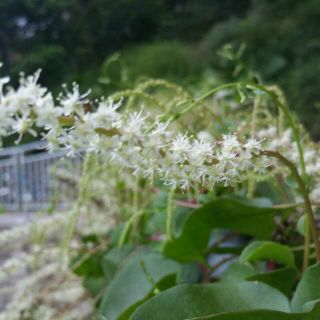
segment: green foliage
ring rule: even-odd
[[[277,320],[318,320],[320,313],[320,308],[318,303],[313,311],[309,313],[297,313],[293,314],[274,311],[262,310],[249,311],[239,312],[228,312],[220,314],[207,317],[194,318],[194,320],[249,320],[270,320],[268,319]]]
[[[289,247],[287,246],[278,244],[273,242],[265,241],[257,241],[253,242],[245,248],[240,256],[240,262],[249,262],[266,259],[276,261],[287,266],[291,266],[291,267],[295,266],[294,260],[294,256]]]
[[[247,277],[246,278],[247,281],[256,281],[264,283],[269,285],[277,289],[288,297],[290,297],[297,278],[298,274],[296,269],[291,267],[286,267],[284,268],[278,269],[274,271],[255,274]]]
[[[319,289],[320,283],[320,263],[312,266],[307,269],[302,278],[295,292],[291,303],[291,307],[294,312],[303,312],[303,305],[309,302],[314,301],[320,299],[320,293]]]
[[[277,289],[284,294],[290,298],[292,290],[297,278],[298,274],[297,270],[292,267],[285,267],[274,271],[264,272],[258,272],[252,265],[247,262],[240,263],[236,262],[231,264],[223,274],[221,281],[223,283],[234,283],[246,281],[256,281],[264,283],[269,285]]]
[[[145,320],[149,319],[160,320],[164,319],[169,320],[180,320],[198,318],[220,313],[259,309],[264,309],[275,310],[290,313],[289,301],[283,294],[267,285],[261,283],[243,282],[241,283],[229,283],[198,285],[183,285],[177,286],[162,293],[151,299],[142,306],[132,315],[131,320]]]
[[[107,254],[103,256],[101,263],[105,278],[107,278],[109,283],[114,277],[121,264],[128,256],[134,249],[133,247],[129,246],[125,246],[121,249],[117,247],[111,249]]]
[[[231,264],[230,265],[225,271],[223,274],[221,281],[223,283],[227,282],[228,283],[235,283],[245,281],[247,277],[248,277],[255,274],[256,273],[255,269],[251,264],[247,262],[243,263],[236,262]]]
[[[120,88],[126,87],[134,81],[145,77],[168,78],[200,90],[210,83],[232,78],[236,73],[242,77],[248,72],[244,65],[259,73],[266,82],[275,82],[284,88],[289,102],[315,137],[319,138],[319,130],[314,114],[318,115],[319,95],[319,81],[317,76],[319,72],[318,37],[320,4],[317,0],[266,1],[232,0],[221,1],[201,0],[172,1],[164,0],[151,1],[143,0],[99,1],[79,2],[74,0],[54,1],[31,1],[11,0],[0,3],[0,61],[4,61],[4,71],[10,71],[15,80],[21,70],[27,73],[33,72],[41,66],[42,70],[42,83],[56,93],[61,90],[61,83],[77,80],[83,88],[91,87],[94,97],[113,93],[115,89],[119,89],[119,83],[115,86],[106,86],[104,81],[97,85],[95,80],[110,77],[101,66],[107,57],[113,56],[119,51],[129,72],[120,83]],[[234,72],[234,63],[220,58],[217,52],[229,43],[236,49],[245,43],[246,49],[241,56],[245,63]]]
[[[319,89],[319,81],[317,77],[319,70],[319,56],[318,52],[319,44],[318,36],[320,5],[317,0],[300,1],[296,0],[274,1],[261,1],[257,0],[252,2],[251,8],[246,15],[240,18],[233,18],[214,25],[200,43],[200,52],[210,61],[211,65],[220,70],[223,65],[225,71],[229,70],[225,75],[231,79],[234,68],[233,63],[217,57],[214,53],[227,43],[238,49],[242,43],[246,43],[246,50],[242,58],[249,68],[259,73],[266,82],[276,82],[284,89],[289,103],[298,114],[306,126],[315,137],[319,138],[319,131],[315,115],[319,116],[317,105],[320,100]],[[244,68],[240,75],[241,77],[247,72]]]
[[[163,258],[160,254],[152,253],[138,253],[132,257],[121,270],[115,279],[111,282],[107,291],[102,300],[100,309],[100,313],[108,319],[112,320],[119,319],[123,320],[128,319],[134,310],[140,305],[151,297],[156,293],[156,289],[160,288],[163,290],[174,285],[176,276],[180,269],[180,265],[175,261]],[[141,262],[142,260],[148,273],[144,272]],[[148,277],[149,275],[152,279],[152,282]],[[154,288],[153,282],[156,286]]]
[[[165,78],[171,80],[180,81],[201,72],[199,69],[199,63],[192,58],[192,50],[190,46],[176,42],[157,42],[159,43],[140,45],[130,48],[123,51],[122,57],[126,64],[130,69],[130,75],[133,79],[146,78]]]
[[[116,101],[124,96],[123,110],[146,103],[156,107],[150,111],[155,119],[177,119],[170,129],[182,128],[196,136],[202,129],[220,143],[222,135],[234,132],[241,138],[254,135],[254,126],[261,128],[276,125],[280,136],[284,131],[282,114],[268,109],[270,102],[263,99],[268,93],[273,103],[284,99],[278,89],[266,90],[255,83],[275,81],[284,88],[287,98],[315,137],[319,136],[317,105],[320,101],[318,71],[320,66],[318,37],[320,6],[318,0],[220,1],[201,0],[173,1],[162,0],[80,1],[26,1],[12,0],[0,4],[0,58],[16,77],[21,68],[28,73],[42,66],[44,70],[42,82],[57,92],[61,82],[76,80],[88,88],[98,78],[101,82],[93,87],[93,96],[110,94]],[[72,261],[71,268],[76,275],[83,278],[83,285],[95,300],[99,314],[109,320],[185,320],[189,319],[264,320],[270,319],[315,320],[320,318],[320,264],[309,266],[301,275],[301,247],[295,248],[301,241],[301,236],[307,238],[305,212],[308,206],[302,207],[295,199],[300,185],[288,169],[273,164],[267,174],[253,173],[236,185],[225,188],[218,184],[212,190],[198,182],[194,190],[168,192],[169,188],[156,181],[153,191],[142,177],[132,189],[132,181],[117,181],[119,213],[116,227],[107,236],[91,235],[83,240],[83,250]],[[215,100],[210,99],[213,92],[206,94],[223,80],[236,78],[252,81],[230,86]],[[304,267],[315,259],[306,239]],[[302,176],[302,184],[312,192],[313,177]],[[79,208],[85,205],[88,185],[79,196]],[[299,135],[303,136],[303,145],[315,149],[302,129]],[[228,236],[241,239],[234,245],[224,245]],[[224,263],[235,258],[239,259],[225,268]],[[220,259],[214,266],[209,263],[212,257]],[[231,233],[226,236],[218,236],[223,229]],[[91,179],[90,172],[85,172],[84,181]],[[215,242],[211,244],[212,230],[216,232]],[[252,104],[257,105],[256,114],[252,115]],[[184,89],[167,80],[184,85]],[[185,107],[190,109],[190,114],[184,113]],[[205,92],[205,98],[196,99]],[[104,250],[98,247],[105,243]]]
[[[175,239],[172,241],[167,241],[164,248],[164,252],[166,256],[185,262],[204,262],[212,228],[217,229],[224,228],[239,232],[256,237],[259,239],[270,239],[272,233],[275,229],[275,225],[273,219],[275,215],[287,214],[288,210],[276,209],[272,208],[266,199],[257,199],[250,201],[246,201],[241,199],[227,198],[221,198],[210,202],[181,219],[179,214],[174,221]]]

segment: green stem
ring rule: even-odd
[[[260,155],[264,155],[269,157],[273,157],[277,159],[282,163],[289,168],[293,176],[297,182],[304,199],[307,214],[311,232],[313,240],[315,247],[316,259],[318,263],[320,260],[320,246],[319,237],[313,212],[309,196],[308,191],[295,165],[290,161],[279,153],[274,151],[267,151],[265,150],[260,152]],[[308,233],[306,233],[305,242],[305,260],[307,259],[308,253],[310,246],[310,240],[308,240]]]
[[[305,227],[304,225],[305,233],[305,237],[304,252],[303,265],[302,269],[302,273],[304,273],[304,272],[308,266],[310,253],[310,226],[309,217],[307,214],[305,217]]]
[[[218,87],[211,90],[199,98],[195,101],[189,106],[178,114],[180,116],[184,114],[193,108],[205,99],[213,94],[214,94],[219,91],[223,89],[224,89],[236,86],[239,84],[237,83],[230,83]]]
[[[173,214],[174,208],[174,204],[173,200],[175,192],[175,188],[173,187],[172,187],[169,193],[168,198],[167,214],[166,229],[167,236],[169,241],[173,240],[172,227]]]
[[[62,265],[64,261],[65,256],[69,254],[70,244],[75,231],[78,218],[82,205],[86,202],[87,198],[87,190],[90,183],[93,177],[93,172],[90,176],[89,171],[91,169],[94,158],[94,154],[91,152],[87,152],[83,166],[81,179],[79,185],[79,191],[78,198],[76,202],[73,207],[70,218],[69,225],[66,226],[65,236],[62,242],[60,257],[60,261]]]
[[[140,262],[142,269],[148,280],[152,286],[154,290],[154,294],[159,294],[161,291],[154,280],[152,276],[148,271],[146,267],[145,263],[142,259]]]

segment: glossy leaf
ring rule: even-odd
[[[229,282],[233,283],[245,281],[249,276],[256,274],[256,272],[252,265],[249,263],[243,263],[235,262],[231,264],[223,274],[221,281],[222,282]]]
[[[164,289],[175,285],[176,274],[180,271],[180,264],[172,260],[163,258],[162,254],[154,253],[148,253],[135,256],[128,261],[110,284],[103,298],[100,309],[100,314],[110,320],[120,319],[124,320],[129,318],[135,308],[154,295],[154,288],[148,276],[144,271],[141,264],[141,260],[143,261],[148,273],[156,284]]]
[[[83,284],[85,288],[86,288],[93,297],[95,297],[101,293],[105,288],[107,288],[108,281],[103,277],[88,277],[84,279]]]
[[[284,245],[279,244],[274,242],[266,241],[254,241],[245,248],[242,253],[240,257],[240,262],[250,262],[258,260],[262,260],[266,259],[269,260],[273,260],[285,265],[290,266],[295,266],[294,260],[294,256],[289,247]]]
[[[101,263],[105,278],[110,282],[113,278],[122,261],[133,251],[133,247],[127,245],[122,248],[116,247],[112,248],[102,259]]]
[[[203,277],[203,273],[199,265],[200,264],[193,263],[189,264],[181,264],[181,268],[178,274],[177,275],[177,284],[190,283],[199,283]]]
[[[184,285],[176,286],[152,298],[137,309],[129,320],[177,320],[192,319],[198,317],[203,317],[224,312],[228,312],[259,309],[266,309],[286,312],[290,312],[290,308],[288,299],[276,289],[262,283],[244,282],[235,284],[229,283],[219,283],[204,285]]]
[[[271,286],[277,289],[287,296],[290,296],[298,275],[296,269],[291,267],[286,267],[274,271],[262,273],[251,275],[246,278],[247,281],[257,281],[262,282]]]
[[[294,312],[302,312],[302,306],[308,302],[320,299],[320,263],[317,264],[312,266],[308,268],[304,273],[301,280],[298,285],[291,302],[291,307]]]
[[[309,313],[286,313],[277,311],[265,310],[242,311],[238,312],[228,312],[214,315],[207,317],[194,318],[191,320],[320,320],[320,304],[317,304],[313,310]]]
[[[320,300],[320,299],[315,300],[311,301],[310,301],[306,303],[302,306],[302,312],[308,312],[312,311],[315,307],[316,304],[319,304]]]
[[[289,212],[288,209],[278,209],[272,208],[270,202],[265,199],[255,199],[248,201],[242,199],[228,198],[221,198],[208,203],[186,215],[183,220],[180,215],[174,215],[174,240],[165,242],[164,251],[165,255],[183,262],[205,262],[205,256],[212,229],[224,228],[250,235],[260,239],[270,239],[271,235],[275,228],[273,217],[278,214],[283,214]]]

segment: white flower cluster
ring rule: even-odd
[[[12,300],[9,303],[0,315],[0,320],[16,320],[20,319],[24,311],[30,309],[30,308],[38,297],[38,292],[39,288],[36,285],[40,282],[53,275],[55,275],[60,265],[56,262],[49,264],[39,270],[31,276],[28,277],[18,283],[18,289]]]
[[[296,143],[293,138],[292,132],[290,128],[286,129],[280,136],[278,130],[276,126],[271,126],[266,129],[262,129],[257,133],[258,139],[263,139],[263,148],[269,150],[278,151],[290,160],[296,164],[297,164],[298,168],[300,167],[299,162],[299,154]],[[320,172],[320,168],[319,153],[314,145],[310,146],[306,144],[303,146],[304,154],[304,159],[306,166],[306,172],[310,175],[318,175]]]
[[[70,255],[64,256],[64,265],[60,264],[59,258],[61,251],[60,243],[62,234],[61,230],[67,227],[70,222],[70,218],[72,211],[54,214],[47,217],[39,217],[35,222],[0,232],[0,247],[13,254],[0,265],[0,280],[1,284],[0,295],[0,301],[3,294],[10,294],[10,302],[0,311],[0,320],[18,320],[24,318],[31,318],[35,320],[52,319],[80,319],[69,315],[75,310],[78,310],[83,301],[87,302],[86,310],[92,306],[91,300],[85,293],[82,282],[70,269],[70,259],[78,253],[81,242],[77,235],[91,234],[97,230],[105,234],[113,227],[115,222],[113,215],[120,207],[115,205],[116,198],[109,202],[109,210],[108,215],[98,210],[90,210],[90,218],[86,214],[86,210],[82,210],[75,236],[70,245]],[[40,245],[32,244],[33,238],[41,235]]]
[[[65,313],[60,312],[62,306],[69,306],[66,310],[70,312],[73,309],[69,307],[79,304],[85,297],[85,290],[82,285],[81,279],[77,279],[77,277],[69,271],[59,271],[59,262],[52,262],[45,265],[32,274],[19,281],[14,295],[4,309],[0,314],[0,320],[9,320],[32,319],[39,320],[48,319],[46,320],[60,319],[59,313],[65,319]],[[58,278],[64,279],[65,289],[61,290],[61,287],[51,286],[53,279]]]
[[[69,268],[62,269],[58,259],[61,248],[44,246],[46,247],[33,246],[32,252],[28,254],[24,252],[14,256],[6,261],[0,268],[0,281],[9,280],[9,292],[13,292],[10,301],[0,313],[0,320],[18,320],[22,318],[43,319],[58,319],[57,314],[64,309],[63,306],[75,307],[85,298],[85,291],[82,285],[82,280],[77,277]],[[70,259],[65,263],[70,264]],[[35,267],[35,271],[31,272]]]
[[[8,230],[2,231],[0,234],[0,247],[4,248],[9,247],[12,245],[16,245],[18,241],[24,242],[24,241],[32,239],[32,234],[34,233],[35,229],[45,231],[46,237],[55,236],[61,229],[65,227],[69,224],[72,211],[67,212],[57,213],[53,215],[43,218],[38,218],[35,222],[27,224],[23,226],[19,226]],[[78,228],[78,233],[82,235],[90,234],[94,232],[94,230],[99,229],[95,222],[96,220],[100,227],[101,232],[102,225],[104,233],[108,233],[115,223],[114,217],[112,216],[116,209],[115,206],[111,206],[108,216],[103,213],[93,210],[94,215],[90,218],[93,220],[89,222],[84,219],[80,219],[79,224],[82,226]],[[1,271],[3,266],[0,266],[0,273]],[[33,254],[37,254],[34,251]]]
[[[34,246],[32,252],[29,254],[25,252],[22,252],[5,261],[0,267],[0,281],[4,280],[10,276],[14,276],[18,272],[24,271],[28,268],[30,268],[37,258],[37,264],[44,265],[50,261],[54,261],[58,258],[60,248],[56,247],[51,248],[47,248],[42,252],[39,251],[42,249],[37,247],[39,246]]]
[[[292,132],[290,128],[287,129],[280,135],[276,126],[271,126],[267,128],[262,129],[257,132],[257,136],[259,139],[263,139],[262,147],[267,150],[277,151],[296,164],[299,171],[301,174],[301,167],[299,161],[299,154],[296,143],[293,138]],[[306,172],[314,181],[314,186],[310,194],[310,199],[315,202],[320,202],[320,156],[319,152],[315,146],[311,144],[306,144],[303,146],[304,154],[304,159],[306,168]]]
[[[163,180],[165,184],[186,189],[198,183],[212,187],[215,183],[222,183],[228,185],[241,181],[241,173],[251,167],[254,171],[262,172],[272,163],[266,158],[255,158],[260,149],[260,142],[253,139],[241,144],[235,135],[224,135],[222,141],[215,143],[211,143],[204,139],[200,139],[180,133],[176,134],[168,130],[169,123],[158,122],[151,130],[147,130],[152,124],[147,115],[143,115],[142,111],[122,114],[118,111],[121,101],[115,105],[111,99],[107,102],[103,99],[96,101],[97,107],[87,99],[88,92],[84,94],[80,94],[78,86],[74,83],[72,93],[65,88],[65,94],[60,94],[57,106],[51,93],[37,83],[40,72],[26,78],[22,76],[18,90],[11,88],[6,92],[2,89],[3,84],[9,82],[7,77],[0,80],[0,110],[1,114],[0,127],[0,137],[15,133],[23,134],[27,132],[35,135],[34,125],[45,129],[48,133],[44,136],[48,141],[48,149],[64,148],[68,150],[68,155],[74,155],[77,150],[85,149],[91,152],[95,152],[120,165],[134,170],[134,174],[140,174],[151,179],[155,176]],[[65,121],[71,121],[72,127],[64,127]],[[91,113],[88,109],[96,110]]]

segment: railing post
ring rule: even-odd
[[[25,186],[25,179],[24,156],[24,152],[16,152],[12,157],[14,158],[15,176],[13,187],[16,190],[15,195],[16,193],[17,209],[18,210],[22,212],[24,208],[24,201],[23,197]],[[14,190],[11,191],[14,192]]]

